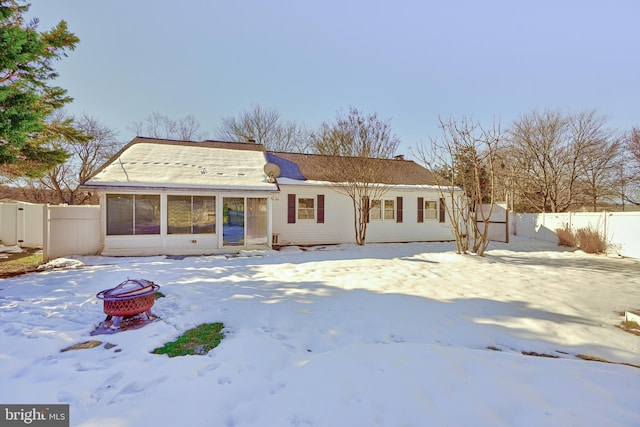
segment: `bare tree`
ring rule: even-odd
[[[194,141],[203,139],[207,136],[200,129],[200,124],[193,115],[188,115],[175,120],[170,118],[166,115],[158,112],[152,112],[143,120],[134,122],[128,127],[139,136],[144,136],[153,138],[170,139],[188,141]]]
[[[49,203],[63,203],[73,205],[88,203],[93,194],[79,189],[80,185],[98,170],[100,166],[116,153],[122,144],[117,141],[117,133],[103,124],[97,119],[86,114],[78,119],[73,119],[74,127],[85,134],[88,138],[56,141],[55,146],[68,152],[70,156],[66,162],[51,169],[41,178],[23,181],[22,185],[25,192],[30,194],[31,200]]]
[[[612,130],[606,127],[607,117],[600,115],[596,115],[595,111],[585,111],[572,116],[570,122],[571,135],[574,147],[578,147],[579,156],[577,157],[578,187],[579,191],[576,195],[576,201],[590,206],[593,211],[597,210],[599,202],[610,201],[616,196],[617,192],[616,186],[620,151],[622,142],[622,137]]]
[[[496,200],[500,200],[505,201],[508,210],[513,211],[519,211],[522,203],[518,190],[519,186],[518,183],[520,179],[516,164],[510,160],[514,157],[512,148],[502,140],[496,150],[494,163],[495,185],[494,189]]]
[[[633,127],[629,133],[626,143],[626,147],[629,153],[634,160],[640,165],[640,127]]]
[[[625,203],[630,203],[640,207],[640,127],[633,127],[625,136],[618,166],[618,192],[624,210]]]
[[[438,175],[438,189],[442,198],[447,199],[449,203],[445,203],[445,208],[455,236],[457,253],[462,254],[471,251],[482,256],[489,242],[489,230],[490,220],[496,200],[495,183],[498,160],[497,152],[501,136],[501,129],[499,123],[494,123],[491,128],[484,128],[478,123],[466,118],[459,120],[451,118],[446,121],[440,118],[438,123],[443,135],[439,138],[432,138],[430,147],[418,146],[416,156]]]
[[[312,145],[316,153],[327,156],[332,161],[327,161],[325,172],[328,180],[333,182],[332,188],[339,193],[347,195],[352,201],[354,212],[354,224],[355,240],[358,245],[364,245],[366,241],[367,226],[371,207],[371,201],[380,199],[389,189],[388,181],[385,177],[386,169],[384,163],[378,160],[392,158],[400,142],[397,136],[392,134],[389,120],[380,120],[376,114],[365,115],[353,107],[346,113],[339,112],[334,123],[323,123],[316,134],[312,135]]]
[[[240,113],[235,117],[231,116],[223,118],[217,134],[219,139],[235,142],[253,142],[264,145],[269,151],[292,152],[306,152],[309,148],[309,130],[293,121],[283,123],[279,114],[276,110],[255,104],[249,109]]]
[[[517,190],[522,200],[526,201],[531,209],[541,212],[549,211],[554,212],[563,211],[570,205],[577,175],[575,167],[571,167],[572,160],[571,147],[568,140],[569,126],[568,118],[559,111],[547,110],[543,112],[536,111],[523,115],[513,123],[510,133],[510,140],[512,159],[518,172]]]
[[[550,212],[561,212],[586,205],[595,206],[612,195],[616,180],[613,170],[620,139],[616,133],[606,127],[607,118],[592,111],[584,111],[574,114],[568,114],[558,110],[545,110],[544,112],[534,111],[523,115],[513,123],[509,135],[509,143],[505,162],[511,165],[515,171],[514,183],[521,210],[527,211]]]

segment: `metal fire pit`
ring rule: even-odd
[[[104,311],[107,316],[105,322],[113,320],[111,327],[117,329],[124,318],[130,316],[134,316],[145,313],[149,319],[152,319],[151,307],[155,304],[155,293],[160,287],[160,286],[146,279],[128,279],[115,287],[99,292],[96,297],[103,300],[104,307]]]

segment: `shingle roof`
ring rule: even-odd
[[[263,169],[265,162],[264,149],[261,145],[240,143],[228,143],[217,141],[191,142],[136,137],[83,185],[87,187],[147,187],[227,189],[272,191],[277,189],[273,183],[269,183]]]
[[[281,177],[296,179],[303,178],[307,180],[337,182],[349,181],[349,170],[353,170],[353,165],[366,163],[372,172],[371,182],[394,185],[432,185],[436,184],[433,173],[414,162],[402,159],[370,159],[355,157],[344,157],[307,154],[272,152],[267,152],[267,158],[272,162],[278,164],[282,170]]]
[[[182,141],[136,137],[111,159],[92,177],[83,186],[87,188],[134,187],[207,188],[259,190],[275,190],[276,186],[268,180],[263,168],[266,162],[277,164],[281,170],[280,177],[301,181],[345,182],[353,180],[352,172],[367,169],[367,182],[395,185],[434,185],[435,181],[432,173],[414,162],[401,159],[375,159],[275,152],[266,152],[262,144],[238,143],[208,140],[200,142]]]

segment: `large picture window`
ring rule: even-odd
[[[211,234],[215,233],[215,225],[216,221],[215,208],[215,197],[208,196],[169,195],[167,198],[167,234]]]
[[[107,235],[137,235],[160,234],[160,195],[107,194],[106,198],[107,202]]]

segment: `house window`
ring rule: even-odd
[[[296,219],[311,219],[311,220],[316,219],[316,222],[320,224],[325,222],[325,197],[323,194],[319,194],[314,198],[297,198],[296,194],[288,194],[287,201],[287,223],[291,224],[296,223]],[[297,212],[297,218],[296,217],[296,210]]]
[[[137,235],[160,234],[160,195],[110,194],[106,195],[107,207],[107,235]]]
[[[370,220],[395,220],[395,199],[375,199],[371,201],[370,210]]]
[[[315,198],[298,198],[298,219],[315,219]]]
[[[371,201],[370,210],[370,219],[373,220],[380,220],[382,217],[382,202],[383,201],[375,199]]]
[[[434,220],[438,219],[438,215],[437,202],[432,200],[426,200],[424,203],[424,219],[425,221],[430,220]]]
[[[385,199],[384,202],[384,219],[387,220],[394,220],[395,218],[395,204],[393,199]]]
[[[167,234],[211,234],[215,233],[215,223],[216,219],[215,210],[215,197],[209,196],[185,196],[169,195],[167,198]]]
[[[418,203],[417,205],[418,209],[417,222],[422,223],[428,220],[439,220],[439,215],[443,215],[438,209],[438,202],[434,200],[426,200],[422,197],[418,197]]]

